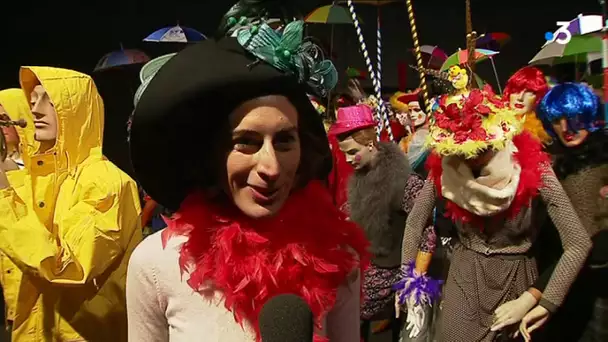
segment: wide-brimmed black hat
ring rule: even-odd
[[[130,140],[131,159],[137,180],[151,197],[162,205],[173,210],[178,209],[182,201],[204,176],[192,174],[200,171],[195,167],[202,161],[208,160],[219,147],[215,133],[225,128],[228,115],[245,101],[267,95],[282,95],[288,98],[298,111],[300,128],[306,128],[306,133],[317,138],[312,146],[303,146],[304,149],[312,149],[323,159],[314,178],[325,179],[331,168],[331,154],[321,119],[309,100],[305,87],[299,83],[297,77],[282,72],[270,65],[260,61],[241,46],[235,38],[227,37],[216,40],[210,39],[186,48],[168,61],[156,74],[141,97],[133,116]]]

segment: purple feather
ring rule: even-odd
[[[416,305],[425,304],[430,304],[439,298],[443,281],[433,279],[425,275],[418,275],[414,272],[415,268],[415,262],[413,261],[408,264],[402,266],[402,271],[401,280],[393,285],[393,289],[399,293],[399,303],[404,305],[407,301],[407,299],[413,297],[415,300]]]

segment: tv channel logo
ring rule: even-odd
[[[557,42],[559,44],[567,44],[572,38],[572,34],[569,30],[570,21],[559,21],[555,24],[560,28],[553,33],[551,32],[545,32],[545,38],[547,41],[547,43]]]

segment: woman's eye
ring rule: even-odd
[[[295,141],[296,143],[296,138],[292,135],[286,135],[284,136],[279,136],[275,138],[274,144],[275,148],[279,151],[284,152],[291,150],[293,148]]]
[[[253,139],[247,138],[238,138],[240,139],[235,139],[233,142],[234,149],[240,152],[248,154],[254,153],[258,151],[261,147],[262,145],[263,144]]]

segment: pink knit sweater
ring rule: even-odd
[[[216,292],[212,300],[207,300],[187,285],[187,274],[182,277],[178,261],[179,254],[178,246],[185,241],[185,237],[175,237],[169,240],[165,249],[162,248],[160,231],[147,238],[136,248],[131,257],[128,270],[126,291],[127,299],[129,342],[187,342],[191,341],[212,342],[251,342],[256,340],[252,328],[246,325],[241,327],[235,320],[231,312],[224,307],[220,293]],[[325,331],[320,333],[330,338],[330,342],[360,342],[359,331],[360,284],[359,274],[354,274],[348,283],[338,289],[337,302],[326,318]]]

